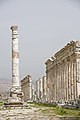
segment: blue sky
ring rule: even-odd
[[[78,0],[12,0],[0,0],[0,57],[0,78],[4,78],[11,79],[12,77],[12,73],[11,68],[12,70],[11,61],[12,63],[11,52],[12,45],[11,44],[11,32],[10,27],[13,25],[18,25],[19,27],[19,40],[20,60],[20,79],[22,79],[28,74],[32,75],[33,80],[36,80],[44,75],[45,75],[45,64],[44,64],[47,59],[53,55],[71,40],[80,40],[80,1]]]

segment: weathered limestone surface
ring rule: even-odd
[[[66,101],[78,99],[80,98],[80,41],[71,41],[71,42],[66,45],[66,46],[56,53],[56,54],[46,61],[46,72],[47,88],[47,99],[49,102],[54,101],[62,101],[62,100]]]
[[[12,33],[12,86],[10,90],[10,97],[8,99],[8,103],[6,104],[13,105],[22,104],[23,103],[22,100],[23,93],[22,93],[20,84],[19,75],[19,55],[18,40],[18,26],[13,26],[11,27]]]
[[[22,90],[24,94],[24,98],[23,96],[24,101],[28,101],[32,100],[32,96],[33,98],[32,93],[32,79],[30,75],[27,75],[22,81],[21,79],[21,84]]]
[[[35,92],[36,92],[34,83],[32,83],[32,101],[36,101],[36,96]]]
[[[40,90],[39,80],[37,80],[36,83],[36,100],[37,100],[41,99],[39,98],[40,94],[39,90]]]
[[[46,94],[46,88],[47,90],[46,81],[46,76],[43,76],[42,79],[42,84],[43,94],[42,101],[45,102],[47,101]]]
[[[38,78],[40,79],[36,81],[36,100],[42,102],[46,102],[47,101],[46,94],[46,88],[47,90],[46,81],[46,76],[41,77],[43,78]]]
[[[18,43],[19,45],[18,40],[18,26],[13,26],[11,27],[12,33],[12,84],[13,88],[15,86],[19,87],[17,86],[20,86],[19,75],[19,52]]]
[[[40,101],[42,101],[43,95],[43,85],[42,78],[40,78],[39,81],[39,95]]]

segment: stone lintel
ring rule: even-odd
[[[74,40],[71,41],[61,49],[55,54],[55,56],[56,58],[60,56],[61,55],[63,54],[61,53],[65,53],[63,52],[69,49],[73,47],[71,46],[76,46],[76,41],[72,41]],[[69,50],[68,54],[70,52]],[[78,42],[78,41],[77,40],[77,42]]]

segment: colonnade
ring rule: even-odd
[[[71,42],[67,44],[64,48],[57,52],[56,54],[46,61],[46,73],[47,89],[47,99],[49,102],[54,101],[68,101],[78,99],[80,96],[80,50],[79,52],[80,48],[79,41],[71,41]]]

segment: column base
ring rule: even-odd
[[[23,92],[22,92],[20,87],[15,87],[11,88],[10,92],[10,96],[7,100],[5,104],[4,102],[4,106],[7,107],[23,107],[23,102],[24,104],[23,99]]]

